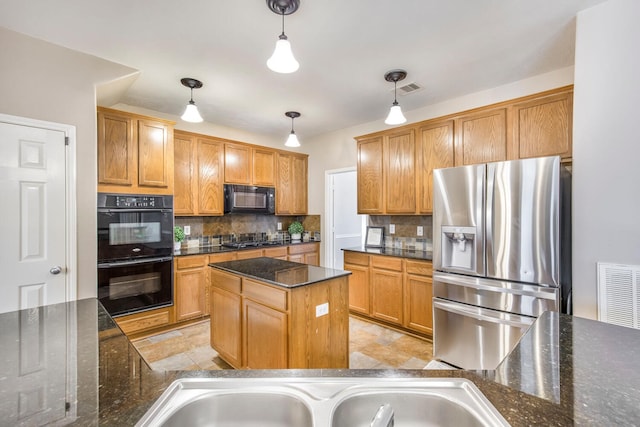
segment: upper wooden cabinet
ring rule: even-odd
[[[416,213],[416,158],[415,131],[412,129],[403,129],[405,130],[391,133],[384,138],[384,145],[383,156],[385,164],[384,171],[386,191],[386,208],[385,210],[387,214],[409,214]]]
[[[264,186],[275,186],[276,166],[275,168],[276,156],[276,151],[272,149],[254,147],[246,145],[231,143],[225,143],[225,183]]]
[[[454,124],[453,120],[447,120],[432,122],[419,127],[417,130],[418,139],[417,144],[418,172],[419,184],[418,188],[419,194],[418,199],[420,213],[432,213],[433,209],[433,170],[440,168],[450,167],[454,166],[454,150],[453,146],[454,128]]]
[[[290,153],[278,152],[277,157],[276,205],[276,215],[306,215],[308,210],[307,203],[307,168],[308,156]]]
[[[276,178],[276,152],[273,150],[265,148],[256,148],[252,148],[252,168],[251,166],[252,174],[252,184],[260,186],[275,186]]]
[[[572,115],[573,95],[572,91],[566,91],[562,93],[539,97],[531,100],[517,103],[513,105],[513,134],[514,144],[521,159],[528,158],[555,155],[560,155],[563,160],[572,158]]]
[[[383,152],[383,136],[372,137],[357,141],[357,184],[358,200],[357,202],[359,214],[383,214],[385,197],[384,190],[383,169],[384,165]]]
[[[206,138],[201,135],[180,131],[175,131],[176,151],[175,155],[176,161],[175,179],[174,214],[183,216],[194,215],[223,215],[224,211],[223,186],[224,166],[224,142],[211,138]]]
[[[507,119],[507,108],[499,108],[494,110],[476,112],[459,117],[455,121],[455,162],[456,166],[508,160]]]
[[[98,137],[98,192],[146,194],[173,194],[174,157],[173,146],[173,122],[156,119],[100,107],[97,111]]]

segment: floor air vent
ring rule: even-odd
[[[633,328],[640,329],[640,266],[601,263],[597,263],[598,277],[597,285],[598,297],[598,320],[614,324]]]

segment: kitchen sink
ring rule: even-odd
[[[417,378],[315,378],[194,378],[175,380],[136,425],[140,427],[161,426],[244,426],[347,427],[370,426],[373,418],[383,405],[389,405],[393,413],[395,427],[412,426],[509,426],[506,421],[471,381],[465,379]]]

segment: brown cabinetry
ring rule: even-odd
[[[217,270],[213,270],[210,275],[211,281],[211,315],[210,338],[211,345],[221,356],[225,360],[234,367],[242,367],[242,314],[241,281],[239,277]]]
[[[492,109],[487,111],[483,110],[460,116],[455,121],[455,164],[459,166],[507,160],[510,156],[507,135],[507,107]]]
[[[273,150],[254,147],[252,150],[252,175],[253,177],[252,181],[254,185],[263,186],[275,186],[276,176],[276,152]]]
[[[175,171],[176,193],[174,199],[174,211],[176,215],[184,216],[195,215],[223,215],[224,211],[223,186],[224,173],[224,142],[211,138],[205,138],[200,135],[176,130],[175,134],[176,146],[176,152],[175,156],[178,160]]]
[[[143,194],[173,194],[173,122],[128,113],[99,107],[97,111],[98,137],[98,192],[105,192]]]
[[[413,129],[404,129],[404,130],[393,132],[385,137],[384,154],[385,164],[386,204],[386,214],[416,214],[416,155],[415,132]]]
[[[383,136],[376,136],[378,137],[362,139],[357,141],[357,170],[358,214],[383,214],[384,210],[385,196],[383,174],[384,163],[383,152]]]
[[[208,289],[208,255],[195,255],[193,256],[179,257],[175,259],[174,301],[175,313],[175,318],[177,322],[203,317],[209,313],[206,306]]]
[[[419,187],[419,209],[420,213],[432,213],[433,209],[433,170],[440,168],[450,167],[454,166],[454,150],[453,146],[454,126],[453,120],[447,120],[443,121],[434,121],[417,128],[418,137],[417,148]]]
[[[251,183],[251,148],[246,145],[235,144],[229,143],[225,143],[224,183],[243,184],[247,185]]]
[[[375,321],[401,328],[425,336],[430,336],[432,332],[432,265],[431,261],[395,257],[379,255],[371,255],[359,252],[345,251],[344,262],[344,269],[353,273],[349,277],[349,308],[351,312]]]
[[[307,166],[308,156],[282,152],[278,152],[277,157],[276,205],[276,214],[281,215],[307,215]]]
[[[297,244],[288,246],[288,260],[295,262],[312,265],[319,266],[319,243],[306,243],[302,244]]]
[[[153,330],[167,327],[174,323],[174,318],[173,307],[165,307],[157,309],[142,312],[119,317],[114,319],[123,332],[127,335],[133,335],[148,332]]]

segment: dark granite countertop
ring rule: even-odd
[[[376,254],[397,257],[432,261],[432,251],[427,251],[386,247],[378,248],[372,248],[361,246],[359,247],[344,248],[341,250],[346,251],[359,252],[369,254]]]
[[[540,317],[515,349],[495,371],[411,370],[278,370],[153,372],[95,298],[0,314],[0,425],[16,425],[133,426],[173,380],[180,378],[311,377],[454,377],[472,380],[512,426],[635,425],[640,424],[640,376],[635,362],[640,351],[640,331],[569,316],[550,313]]]
[[[232,273],[280,286],[290,288],[308,285],[352,274],[348,271],[340,270],[321,267],[265,257],[251,259],[228,261],[208,264],[211,267]]]
[[[278,244],[272,244],[256,247],[236,248],[232,248],[220,246],[204,246],[188,248],[184,248],[174,252],[174,257],[194,255],[207,255],[211,254],[224,253],[247,250],[264,249],[273,247],[290,246],[314,243],[320,243],[320,240],[312,240],[308,241],[284,242]]]

